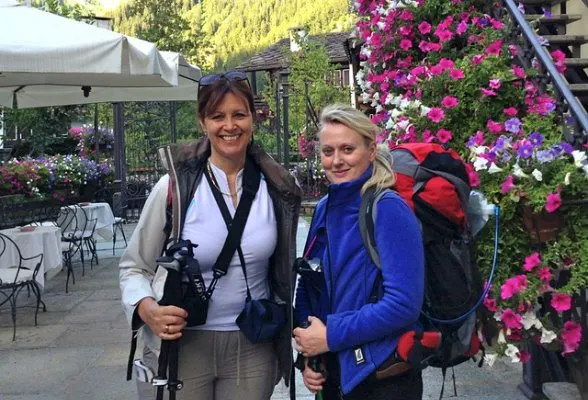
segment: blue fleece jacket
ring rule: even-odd
[[[328,193],[318,204],[310,228],[306,249],[314,241],[308,257],[321,259],[323,273],[316,282],[307,282],[300,278],[296,295],[295,317],[299,324],[310,315],[318,316],[327,325],[327,340],[330,351],[336,353],[341,367],[341,389],[347,394],[368,376],[393,353],[401,334],[418,326],[417,320],[422,306],[424,285],[424,259],[421,235],[416,216],[397,193],[388,193],[377,203],[377,218],[375,222],[375,240],[381,261],[383,281],[383,295],[376,303],[368,303],[378,271],[363,244],[359,228],[358,215],[361,202],[360,189],[371,175],[371,167],[361,177],[353,181],[330,185]]]

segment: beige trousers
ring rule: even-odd
[[[272,343],[253,344],[239,331],[209,331],[185,330],[179,346],[179,356],[178,377],[184,384],[183,389],[177,392],[177,400],[233,400],[242,399],[269,400],[278,380],[277,360]],[[139,400],[154,400],[156,396],[156,390],[151,384],[137,381],[138,395]],[[158,360],[154,353],[145,347],[142,361],[153,371],[157,372]],[[165,399],[167,399],[167,389],[165,389]]]

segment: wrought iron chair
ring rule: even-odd
[[[13,341],[15,340],[16,332],[16,320],[17,298],[21,291],[25,288],[34,293],[36,297],[35,318],[35,326],[37,326],[37,316],[41,303],[43,306],[43,311],[46,312],[46,306],[41,297],[41,291],[36,279],[38,273],[43,260],[43,254],[41,253],[31,257],[23,257],[19,248],[11,238],[1,233],[0,234],[0,293],[5,297],[0,303],[0,307],[6,303],[10,303],[13,328]],[[23,261],[28,261],[30,260],[37,260],[33,269],[23,265]],[[13,261],[13,257],[10,253],[11,248],[18,256],[18,261],[16,265]]]
[[[88,254],[91,255],[90,266],[92,270],[93,267],[93,263],[95,259],[97,266],[99,262],[96,246],[96,242],[94,238],[95,228],[96,230],[97,218],[91,219],[88,216],[88,214],[84,208],[78,205],[74,205],[76,212],[81,213],[84,217],[85,223],[83,229],[79,231],[81,236],[82,244],[82,248],[80,254],[83,268],[82,275],[85,275],[85,263],[84,258],[83,245],[85,245],[88,251]]]
[[[66,293],[68,293],[68,288],[70,276],[72,277],[73,284],[75,284],[75,277],[73,269],[73,264],[72,260],[74,255],[78,252],[83,253],[82,245],[83,241],[81,238],[81,230],[78,226],[78,218],[73,205],[63,206],[57,219],[57,225],[61,230],[61,250],[64,264],[67,269],[66,288]]]
[[[127,223],[126,214],[127,205],[123,205],[121,199],[121,192],[115,192],[112,197],[112,208],[115,219],[113,226],[113,256],[115,253],[115,246],[117,235],[117,229],[121,232],[125,245],[125,249],[127,246],[127,241],[123,227],[123,224]]]

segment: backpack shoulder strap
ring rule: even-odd
[[[393,191],[389,189],[378,189],[371,187],[362,196],[362,198],[359,213],[359,224],[360,232],[364,245],[377,268],[381,270],[381,264],[375,241],[375,223],[377,215],[377,208],[376,206],[380,199],[387,193]]]

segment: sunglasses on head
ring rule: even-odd
[[[241,71],[230,71],[230,72],[218,74],[212,74],[206,75],[201,77],[199,84],[200,87],[210,86],[220,80],[224,79],[228,81],[240,81],[244,80],[248,81],[247,74]]]

